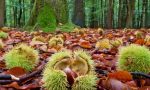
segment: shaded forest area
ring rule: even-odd
[[[66,21],[68,22],[72,22],[77,25],[83,27],[90,27],[95,28],[99,27],[104,28],[143,28],[141,27],[149,28],[150,26],[150,0],[54,0],[50,0],[51,2],[51,6],[54,7],[53,5],[55,5],[55,7],[62,7],[58,4],[60,3],[60,5],[63,1],[63,4],[66,8],[64,12],[66,12],[67,15],[63,15],[60,14],[63,8],[59,8],[59,11],[57,8],[57,10],[53,8],[56,12],[55,13],[57,18],[60,17],[58,20],[60,21],[60,18],[68,20]],[[1,0],[0,2],[1,6],[0,11],[1,12],[0,17],[1,22],[0,26],[4,25],[14,27],[23,27],[28,21],[32,12],[32,7],[34,6],[35,0]],[[44,6],[44,1],[40,2],[40,0],[36,0],[39,1],[41,5],[43,4]],[[63,22],[64,25],[67,22]],[[59,23],[63,23],[61,22],[56,22]]]

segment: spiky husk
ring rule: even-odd
[[[50,47],[54,47],[55,46],[58,44],[62,46],[63,46],[64,42],[64,40],[62,38],[58,37],[52,37],[49,41],[48,43]]]
[[[46,41],[45,37],[40,36],[36,36],[31,40],[34,41],[46,42]]]
[[[105,34],[104,33],[104,30],[102,28],[98,28],[97,32],[101,35]]]
[[[147,34],[144,40],[145,44],[149,43],[150,41],[150,36],[148,35]]]
[[[21,44],[17,46],[13,48],[13,49],[6,53],[4,57],[5,57],[5,61],[7,68],[20,67],[24,68],[26,71],[30,71],[35,67],[39,60],[38,57],[38,52],[32,48],[28,46],[25,44]]]
[[[137,31],[133,34],[135,34],[136,38],[142,38],[143,36],[143,32],[139,31]]]
[[[3,41],[0,39],[0,49],[3,49],[4,45]]]
[[[66,58],[71,58],[71,52],[68,50],[64,50],[66,51],[60,51],[54,54],[50,57],[50,61],[47,63],[46,67],[53,69],[54,69],[54,67],[56,64],[57,63],[63,59]]]
[[[0,38],[4,39],[8,37],[8,34],[2,31],[0,31]]]
[[[118,39],[112,40],[110,41],[111,45],[115,47],[118,47],[123,44],[123,42],[121,38],[116,38]]]
[[[118,63],[117,65],[118,69],[123,70],[125,70],[133,72],[140,72],[149,73],[150,71],[150,53],[149,49],[146,48],[146,47],[133,44],[132,45],[125,47],[121,48],[121,50],[119,52],[119,56]]]
[[[68,86],[67,78],[65,77],[67,77],[65,73],[59,70],[53,70],[47,67],[48,68],[44,70],[43,77],[44,84],[43,87],[44,87],[48,90],[68,90],[69,84]]]
[[[74,56],[76,59],[77,60],[81,60],[81,62],[85,62],[88,66],[88,68],[87,66],[88,70],[87,74],[93,73],[94,69],[94,63],[92,59],[91,60],[91,55],[85,51],[81,49],[82,50],[78,50],[74,52]]]
[[[110,49],[111,47],[111,43],[110,45],[109,39],[103,39],[101,40],[100,40],[96,43],[95,47],[100,50],[106,49]]]
[[[97,79],[95,75],[84,75],[86,76],[81,76],[77,77],[72,87],[72,90],[96,90],[96,83]]]
[[[69,87],[66,74],[62,71],[60,70],[56,70],[55,65],[56,67],[57,63],[61,62],[64,58],[70,58],[71,56],[71,52],[67,50],[65,51],[59,51],[59,52],[52,55],[49,62],[47,64],[43,73],[43,81],[45,82],[43,87],[44,87],[48,90],[68,90],[67,87]]]

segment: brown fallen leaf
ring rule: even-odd
[[[23,68],[19,67],[16,67],[12,68],[6,71],[8,72],[5,73],[10,74],[11,74],[17,77],[21,76],[25,74],[26,74],[26,72]]]
[[[132,79],[132,75],[127,71],[116,71],[118,72],[108,73],[108,78],[111,78],[119,80],[125,82],[133,80]]]
[[[82,40],[84,41],[80,41],[79,45],[83,48],[87,48],[88,49],[92,48],[92,46],[90,42],[88,41]]]

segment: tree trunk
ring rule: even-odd
[[[79,25],[77,26],[85,27],[85,19],[84,6],[84,0],[75,0],[75,4],[74,11],[73,20],[72,20],[74,24]]]
[[[119,0],[119,5],[118,18],[118,27],[121,28],[121,24],[122,26],[121,22],[122,24],[121,16],[122,18],[121,10],[122,12],[122,0]]]
[[[0,0],[0,28],[4,26],[5,14],[5,0]]]
[[[57,23],[61,23],[64,24],[68,22],[68,17],[69,17],[67,5],[67,0],[49,0],[52,7],[55,13],[57,19]]]
[[[66,5],[63,5],[68,3],[64,1],[67,1],[65,0],[35,0],[34,4],[30,18],[28,22],[25,26],[25,28],[30,28],[30,30],[32,26],[32,30],[38,29],[42,29],[42,30],[47,32],[52,31],[54,31],[56,29],[56,25],[59,23],[66,23],[68,19],[67,9]]]
[[[135,4],[135,0],[127,0],[127,3],[128,7],[127,5],[128,12],[126,24],[127,29],[128,28],[132,28],[132,25],[133,21],[132,23],[133,19],[132,21],[133,17],[133,13]]]
[[[107,15],[108,13],[107,18],[107,28],[110,28],[108,29],[112,28],[113,20],[113,0],[109,0],[108,3],[109,3],[108,6],[109,4],[108,8],[108,12]]]

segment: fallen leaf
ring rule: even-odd
[[[110,73],[108,74],[108,78],[111,78],[119,80],[124,82],[129,81],[133,80],[132,79],[132,76],[129,72],[125,71],[118,71],[116,72]]]
[[[5,73],[10,74],[11,74],[17,77],[21,76],[25,74],[26,74],[26,72],[23,68],[19,67],[16,67],[12,68],[6,71],[8,72]]]

